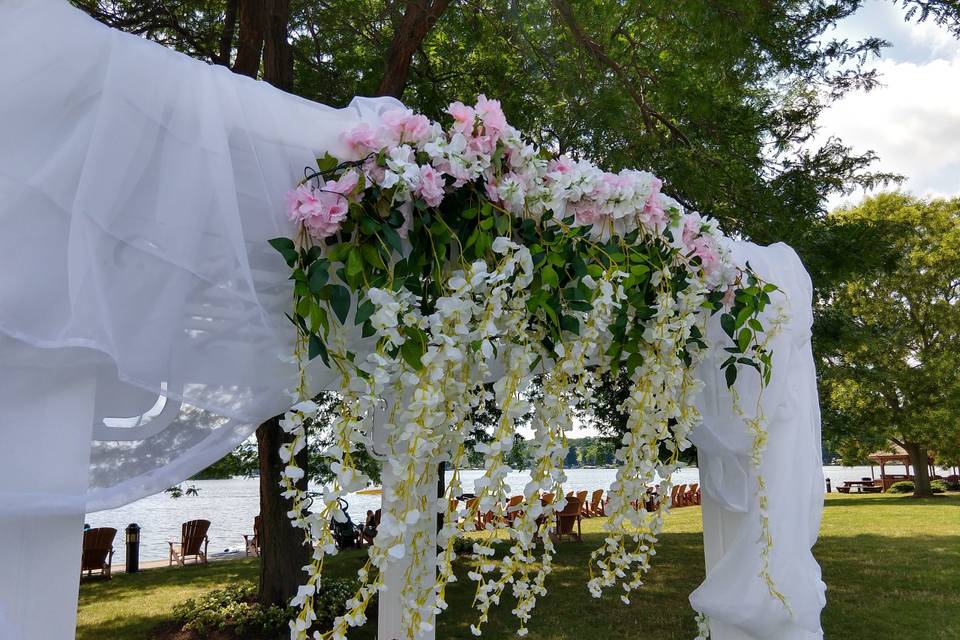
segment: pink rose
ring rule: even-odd
[[[441,203],[444,195],[444,181],[441,174],[433,167],[429,165],[420,166],[420,176],[419,183],[416,193],[422,197],[428,206],[435,207]]]

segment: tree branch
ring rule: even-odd
[[[406,85],[413,56],[419,48],[432,28],[450,4],[450,0],[407,0],[404,14],[394,34],[387,57],[384,75],[375,95],[400,98]]]
[[[606,68],[612,71],[620,81],[627,92],[639,108],[648,132],[655,134],[656,130],[653,121],[659,122],[670,132],[671,136],[687,146],[691,146],[690,140],[682,131],[667,118],[650,107],[643,98],[642,89],[637,88],[621,65],[609,55],[601,45],[584,31],[578,22],[569,3],[565,0],[551,0],[552,4],[578,44],[584,48],[595,60],[602,69]]]

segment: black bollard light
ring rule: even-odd
[[[827,478],[826,479],[826,492],[831,494],[832,490],[831,480],[829,477]]]
[[[126,538],[126,573],[134,573],[139,571],[139,558],[140,532],[141,528],[135,523],[131,523],[125,530]]]

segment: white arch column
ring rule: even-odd
[[[4,364],[0,369],[0,433],[3,437],[0,449],[0,501],[5,507],[0,513],[0,565],[4,578],[0,582],[0,639],[9,640],[67,639],[75,635],[85,498],[88,482],[90,441],[94,412],[96,380],[93,367],[46,368],[42,366],[43,356],[57,353],[36,350],[37,366]]]

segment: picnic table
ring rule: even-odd
[[[850,481],[845,481],[843,486],[837,488],[838,492],[843,493],[850,493],[852,489],[856,489],[856,491],[861,493],[866,491],[870,492],[875,488],[881,488],[875,486],[875,482],[872,480],[854,480]]]

